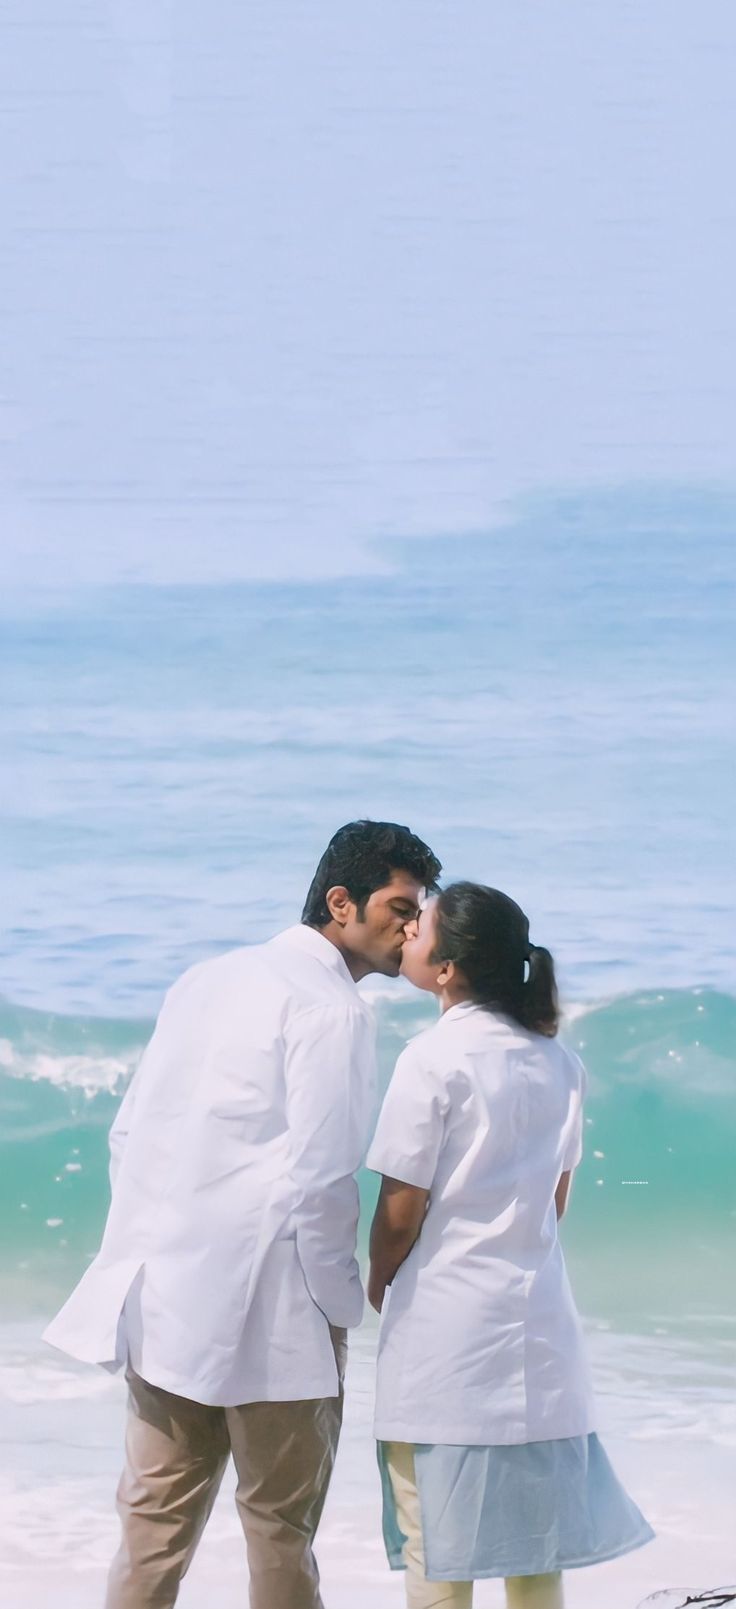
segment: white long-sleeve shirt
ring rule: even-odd
[[[259,947],[239,949],[191,968],[168,992],[156,1028],[110,1132],[112,1202],[100,1251],[45,1335],[46,1340],[80,1359],[116,1368],[127,1360],[149,1382],[199,1402],[223,1405],[335,1395],[339,1385],[328,1325],[354,1326],[362,1319],[363,1296],[355,1254],[359,1202],[355,1175],[365,1152],[373,1110],[375,1025],[338,949],[317,931],[298,925]]]

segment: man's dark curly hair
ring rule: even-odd
[[[325,898],[331,887],[344,886],[362,918],[368,900],[373,892],[388,885],[394,871],[406,871],[431,893],[436,891],[441,864],[429,847],[405,826],[392,823],[361,820],[346,824],[335,833],[321,858],[307,896],[302,916],[302,923],[317,928],[325,927],[331,919]]]

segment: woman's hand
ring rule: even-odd
[[[385,1284],[381,1279],[371,1265],[367,1286],[367,1296],[369,1304],[377,1313],[381,1314],[386,1288]]]
[[[568,1202],[572,1177],[572,1171],[568,1170],[561,1174],[555,1193],[555,1203],[558,1222],[565,1212]]]
[[[369,1239],[371,1264],[368,1285],[368,1300],[377,1312],[381,1310],[386,1289],[418,1238],[426,1212],[429,1195],[428,1190],[384,1176]]]

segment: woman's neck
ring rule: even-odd
[[[472,995],[466,986],[451,982],[439,990],[438,995],[442,1015],[454,1006],[465,1003],[474,1003]]]

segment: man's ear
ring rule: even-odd
[[[328,890],[325,897],[326,904],[332,918],[338,925],[345,927],[355,906],[349,895],[348,891],[343,885],[337,885]]]

